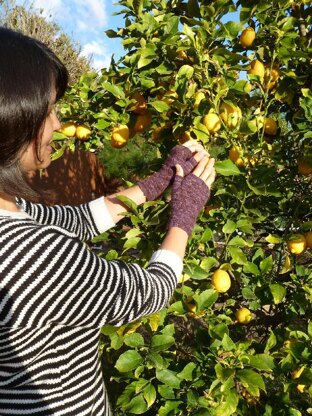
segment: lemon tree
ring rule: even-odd
[[[104,371],[115,416],[132,414],[213,416],[242,415],[304,415],[312,413],[312,309],[311,192],[312,164],[311,127],[312,123],[311,4],[303,1],[197,0],[120,0],[118,11],[124,18],[124,27],[106,31],[106,36],[120,38],[125,54],[99,74],[86,74],[69,91],[60,109],[64,123],[87,126],[91,133],[86,140],[80,140],[63,130],[56,135],[56,157],[67,147],[79,147],[99,154],[118,141],[117,151],[126,156],[132,144],[141,149],[141,160],[145,158],[145,145],[156,150],[149,166],[150,173],[158,168],[173,146],[191,138],[202,143],[216,160],[217,179],[213,187],[211,199],[201,214],[189,242],[182,277],[168,308],[154,315],[118,328],[107,326],[102,329],[101,351]],[[146,203],[139,207],[125,198],[121,201],[130,208],[125,220],[113,230],[98,237],[93,243],[101,244],[104,258],[139,262],[145,266],[165,234],[169,211],[166,194],[161,200]],[[221,270],[223,277],[220,281],[215,277]]]

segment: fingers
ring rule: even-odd
[[[182,169],[181,165],[178,164],[174,167],[176,167],[176,176],[184,177],[182,176],[184,176],[183,167]]]
[[[194,140],[188,140],[187,142],[183,143],[183,147],[184,146],[190,149],[193,153],[198,152],[203,152],[207,154],[209,154],[208,153],[204,147],[199,143]]]
[[[216,172],[214,168],[214,159],[210,159],[203,172],[201,176],[200,176],[202,180],[206,183],[209,189],[215,180],[216,176]]]
[[[200,178],[206,183],[208,187],[210,187],[214,181],[216,176],[216,171],[215,173],[214,165],[215,159],[211,158],[211,159],[206,158],[208,157],[203,157],[199,162],[195,168],[192,173]]]

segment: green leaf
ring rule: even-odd
[[[229,219],[228,219],[224,226],[223,225],[222,232],[226,234],[230,234],[234,232],[236,230],[237,226],[235,222]]]
[[[260,262],[260,269],[263,274],[267,273],[272,269],[273,265],[273,260],[272,255],[270,255]]]
[[[128,239],[136,237],[141,234],[142,234],[142,231],[140,229],[136,228],[133,228],[131,229],[126,233],[125,238]]]
[[[150,383],[144,388],[143,393],[144,399],[146,400],[148,408],[149,408],[152,406],[156,399],[156,390],[154,386]]]
[[[133,350],[129,350],[121,354],[116,363],[115,366],[119,372],[127,372],[133,370],[143,362],[143,358],[137,351]]]
[[[273,370],[275,367],[274,360],[272,356],[267,354],[257,354],[249,357],[249,364],[254,367],[260,370]]]
[[[127,334],[124,338],[124,343],[128,346],[133,348],[141,346],[144,346],[144,339],[142,335],[138,333],[133,333],[131,334]]]
[[[222,383],[224,383],[231,377],[235,374],[235,370],[233,368],[229,368],[221,367],[223,366],[219,363],[215,365],[215,371],[218,379],[221,380]]]
[[[166,385],[160,384],[157,388],[160,395],[162,397],[170,400],[175,399],[175,394],[174,390]]]
[[[238,404],[239,399],[238,395],[234,389],[230,389],[232,390],[226,392],[224,399],[224,400],[215,410],[214,415],[217,416],[228,416],[233,415],[236,411]]]
[[[273,297],[274,301],[275,304],[279,304],[283,300],[286,295],[286,288],[283,286],[279,284],[270,284],[270,286],[269,287]]]
[[[213,257],[207,257],[203,259],[200,264],[201,269],[205,270],[207,272],[213,268],[214,267],[219,265],[219,264],[218,260]]]
[[[275,347],[277,343],[277,340],[275,335],[273,331],[271,331],[268,339],[267,340],[264,352],[266,353]]]
[[[59,150],[53,151],[53,153],[51,155],[51,160],[54,161],[61,157],[63,155],[66,148],[66,147],[64,144],[63,146],[58,149]]]
[[[138,69],[140,69],[149,64],[155,59],[157,58],[157,55],[155,51],[157,46],[149,44],[147,47],[143,48],[140,49],[140,57],[137,65],[138,67]]]
[[[162,351],[166,350],[175,343],[175,339],[173,336],[169,335],[154,335],[151,340],[151,347],[153,351]]]
[[[231,160],[227,159],[228,160],[221,161],[217,161],[214,165],[215,169],[217,173],[223,176],[227,176],[238,175],[242,174],[242,173],[239,169]]]
[[[232,259],[232,262],[242,265],[246,265],[248,262],[246,257],[241,248],[236,247],[232,246],[228,246],[230,247],[227,247]]]
[[[207,279],[207,272],[200,267],[196,265],[188,265],[190,264],[186,265],[184,270],[185,272],[186,273],[192,277],[192,279],[197,280],[202,280]]]
[[[228,39],[233,39],[237,37],[239,32],[242,30],[243,26],[242,24],[237,22],[231,21],[229,21],[223,25],[223,31]]]
[[[116,85],[112,84],[108,82],[104,82],[102,85],[104,89],[105,89],[109,92],[116,97],[120,99],[121,98],[125,98],[125,94],[123,89],[120,87]]]
[[[124,195],[119,195],[115,197],[125,205],[129,208],[129,210],[137,215],[138,215],[138,211],[137,206],[131,199]]]
[[[193,297],[196,302],[198,310],[199,311],[203,309],[207,309],[211,307],[216,301],[218,297],[218,293],[213,289],[207,289],[199,294],[195,294]]]
[[[186,365],[181,372],[177,374],[178,378],[179,378],[182,380],[192,381],[193,379],[193,373],[197,366],[195,363],[189,362],[191,363],[186,364]]]
[[[170,107],[166,102],[162,101],[152,101],[154,102],[149,102],[149,103],[156,111],[160,113],[165,112],[167,112],[170,108]]]
[[[135,414],[143,414],[147,411],[147,407],[146,403],[142,394],[140,394],[132,399],[124,408],[126,410],[130,413]]]
[[[161,355],[156,352],[150,352],[148,356],[149,364],[150,365],[151,365],[157,369],[160,370],[162,370],[165,366],[164,360]]]
[[[208,130],[204,124],[203,126],[203,124],[199,122],[195,124],[193,128],[193,132],[194,132],[198,140],[200,140],[204,143],[207,143],[210,137],[209,131]]]
[[[257,265],[251,262],[246,262],[248,263],[244,265],[244,272],[250,274],[257,276],[260,275],[260,271]]]
[[[172,414],[171,412],[178,408],[182,401],[178,400],[170,400],[172,401],[167,401],[164,406],[160,407],[159,412],[157,416],[166,416]]]
[[[192,66],[188,65],[182,65],[178,72],[178,78],[184,78],[190,79],[192,77],[194,72],[194,68]]]
[[[241,237],[237,236],[235,236],[228,242],[228,246],[241,247],[249,246],[250,248],[250,243],[245,240]]]
[[[274,244],[278,244],[284,241],[283,240],[283,239],[277,235],[275,234],[270,234],[264,239],[269,243]]]
[[[270,185],[264,184],[257,186],[252,185],[249,180],[246,180],[246,182],[250,190],[251,190],[257,195],[271,196],[280,197],[282,196],[282,193],[276,188],[274,188],[274,185]]]
[[[156,370],[156,377],[159,381],[168,386],[174,388],[179,388],[180,386],[181,380],[177,377],[176,372],[172,371],[168,369],[164,369],[162,370]]]
[[[248,389],[249,387],[256,388],[256,390],[259,388],[265,391],[265,385],[262,376],[258,373],[250,369],[245,369],[241,370],[237,370],[237,376],[238,378],[244,386]]]
[[[123,246],[124,249],[136,248],[138,244],[141,240],[141,238],[139,237],[133,237],[135,238],[131,238],[127,240],[126,240]]]
[[[188,0],[187,5],[187,13],[188,17],[201,17],[199,5],[197,0]]]
[[[225,351],[234,351],[236,350],[236,346],[235,344],[229,336],[230,335],[224,334],[222,341],[222,347],[223,347]]]
[[[139,16],[143,13],[142,12],[144,4],[144,0],[133,0],[133,9],[138,17]]]

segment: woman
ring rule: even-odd
[[[50,163],[52,133],[61,127],[53,107],[65,91],[68,79],[67,71],[55,55],[42,43],[5,28],[0,28],[0,288],[0,415],[111,415],[102,376],[98,352],[100,329],[103,324],[121,325],[164,308],[170,299],[182,270],[182,261],[187,241],[199,212],[209,198],[209,189],[215,178],[213,162],[198,144],[191,143],[175,147],[160,170],[137,185],[122,192],[138,204],[157,198],[172,183],[171,213],[167,233],[159,250],[155,252],[146,268],[118,261],[106,261],[87,249],[83,241],[88,240],[114,226],[126,209],[114,195],[96,200],[78,207],[62,206],[48,207],[35,202],[39,196],[28,184],[26,178],[28,172],[47,167]]]

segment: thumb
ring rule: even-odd
[[[182,166],[178,164],[175,165],[176,171],[176,176],[184,177],[182,176],[184,176],[184,172]]]

